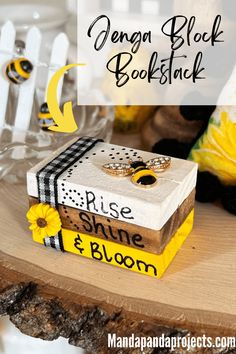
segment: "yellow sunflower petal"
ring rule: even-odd
[[[46,232],[48,236],[54,236],[60,231],[60,227],[58,228],[59,227],[50,226],[52,225],[46,227]]]
[[[34,220],[37,219],[36,206],[35,204],[34,206],[32,206],[29,210],[26,215],[28,219]]]
[[[29,229],[33,231],[34,230],[38,229],[38,227],[36,223],[32,223],[29,227]]]
[[[57,214],[58,212],[58,211],[51,207],[47,210],[46,217]]]
[[[216,175],[220,178],[223,183],[230,184],[235,184],[236,178],[236,123],[230,120],[230,113],[222,111],[220,115],[220,122],[218,123],[211,121],[207,131],[199,141],[198,145],[193,149],[191,155],[190,155],[193,160],[199,164],[199,169],[202,171],[208,171]]]
[[[44,228],[39,228],[39,233],[42,239],[43,238],[44,238],[48,236],[52,236],[47,233],[47,228],[46,227]]]
[[[35,206],[35,212],[37,216],[41,215],[41,203],[37,204]]]
[[[50,214],[51,209],[55,210],[49,206],[50,205],[44,204],[42,205],[42,209],[43,217],[46,218],[48,214],[49,212]]]
[[[31,225],[32,224],[36,223],[37,218],[34,218],[34,219],[27,216],[28,221]]]
[[[59,218],[59,213],[55,210],[51,210],[47,213],[46,218],[46,220],[50,220]]]
[[[48,211],[49,206],[45,204],[40,203],[39,205],[39,209],[37,209],[41,211],[39,211],[39,215],[41,218],[45,218],[46,214],[47,209]]]
[[[60,216],[57,210],[47,204],[39,203],[30,208],[30,209],[27,214],[28,221],[31,223],[30,228],[37,236],[43,238],[47,236],[53,236],[57,234],[60,230],[61,228],[61,221]],[[47,225],[44,227],[40,228],[37,223],[37,220],[41,218],[46,220]]]

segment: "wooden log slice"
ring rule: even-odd
[[[196,218],[194,230],[161,281],[96,262],[70,254],[64,254],[49,250],[33,242],[25,217],[28,207],[26,188],[22,186],[11,186],[0,183],[0,227],[1,231],[0,244],[0,314],[9,316],[11,321],[25,334],[46,340],[53,340],[61,336],[68,338],[70,343],[84,348],[94,354],[141,354],[139,350],[132,349],[116,350],[107,348],[107,333],[111,332],[121,336],[128,336],[133,333],[137,336],[144,336],[165,334],[173,336],[184,335],[190,332],[195,335],[236,336],[236,306],[235,297],[236,291],[235,278],[236,266],[235,262],[236,256],[235,239],[236,219],[218,206],[196,204]],[[203,354],[234,354],[236,350],[206,349]],[[171,353],[168,349],[164,351],[147,349],[144,354]],[[177,349],[175,354],[186,354],[186,351]],[[189,353],[200,354],[200,350]]]

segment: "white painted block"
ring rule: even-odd
[[[60,176],[58,180],[58,198],[59,204],[64,204],[68,206],[130,223],[155,230],[160,230],[177,209],[189,195],[196,186],[197,168],[197,164],[192,162],[178,159],[172,159],[171,167],[163,173],[159,173],[159,181],[157,185],[150,189],[143,189],[132,184],[130,177],[115,177],[108,175],[102,171],[103,164],[111,162],[127,162],[131,159],[135,160],[140,155],[145,161],[157,157],[158,155],[151,153],[103,143],[98,143],[95,147],[84,156],[81,160]],[[67,147],[74,142],[70,142],[49,158],[40,163],[28,172],[27,177],[27,182],[28,194],[33,197],[38,197],[36,173],[44,166]],[[120,211],[123,207],[131,211],[125,217],[121,215]],[[116,211],[110,209],[111,204]],[[94,197],[94,203],[90,202]]]
[[[129,12],[129,0],[112,0],[112,10],[115,12]]]

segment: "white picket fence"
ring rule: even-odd
[[[12,117],[13,124],[12,135],[12,142],[19,142],[24,143],[31,121],[33,106],[36,90],[38,68],[44,66],[47,71],[47,83],[45,89],[45,95],[44,100],[46,101],[47,86],[53,75],[59,68],[65,66],[68,57],[69,45],[68,37],[63,33],[58,34],[52,44],[50,63],[40,63],[42,34],[37,27],[33,27],[28,31],[26,39],[24,57],[28,59],[35,66],[29,80],[19,86],[19,91],[17,105],[15,112],[15,117]],[[1,30],[0,41],[0,134],[7,125],[7,110],[9,97],[10,85],[15,85],[9,82],[4,75],[5,64],[16,57],[15,49],[16,31],[12,22],[9,21],[4,24]],[[62,93],[63,79],[62,78],[58,87],[57,94],[58,103],[60,102]],[[37,117],[32,118],[37,119]]]

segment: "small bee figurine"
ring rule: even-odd
[[[163,172],[170,166],[171,162],[171,157],[158,157],[145,162],[141,159],[137,161],[132,161],[128,164],[124,163],[111,163],[105,164],[102,168],[104,172],[113,176],[123,177],[131,175],[131,181],[137,186],[144,188],[150,188],[156,185],[158,178],[156,173]]]
[[[30,61],[25,58],[19,58],[11,61],[7,64],[6,71],[6,75],[8,80],[12,83],[19,85],[23,83],[29,79],[30,75],[33,70],[33,65]]]
[[[39,112],[38,115],[39,126],[44,130],[48,130],[49,127],[54,126],[55,126],[55,123],[49,111],[48,105],[46,102],[42,104]]]

